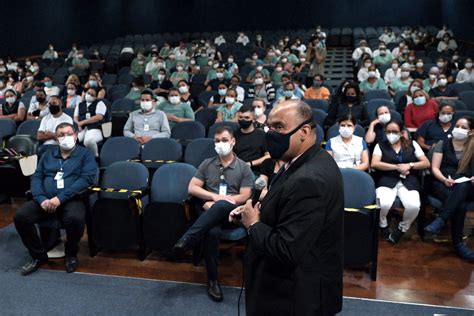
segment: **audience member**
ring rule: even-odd
[[[455,100],[459,99],[457,91],[453,87],[452,85],[448,85],[448,81],[445,75],[444,74],[440,74],[437,80],[437,86],[433,88],[430,89],[429,94],[432,99],[439,100],[448,99]]]
[[[248,97],[251,98],[260,98],[264,100],[265,100],[266,104],[269,104],[275,100],[275,90],[271,83],[265,83],[264,80],[262,73],[258,71],[258,72],[255,73],[254,87],[249,87],[248,92]]]
[[[385,125],[392,119],[389,107],[386,105],[379,105],[376,110],[376,117],[369,125],[365,136],[365,140],[368,144],[375,145],[378,143],[386,140],[385,133]]]
[[[13,89],[9,89],[4,92],[5,103],[0,103],[0,119],[5,119],[7,118],[12,119],[17,122],[17,125],[25,119],[25,105],[18,99],[17,94]]]
[[[343,96],[339,102],[331,105],[328,110],[328,114],[324,122],[324,127],[328,128],[337,122],[341,118],[347,115],[347,114],[351,114],[356,120],[357,124],[365,127],[367,124],[367,116],[364,108],[361,102],[360,90],[358,85],[354,83],[350,83],[345,87]]]
[[[362,93],[366,93],[367,91],[376,90],[383,90],[387,91],[387,87],[383,79],[377,77],[377,70],[375,66],[376,65],[370,65],[368,69],[368,78],[359,83],[359,87]]]
[[[27,119],[30,120],[40,119],[49,114],[48,102],[47,99],[45,91],[42,89],[37,89],[35,95],[35,99],[32,98],[27,114]]]
[[[169,91],[168,101],[163,102],[158,105],[156,109],[160,110],[166,114],[169,123],[169,127],[172,129],[177,123],[188,121],[194,121],[194,113],[189,103],[185,102],[182,102],[181,96],[179,90],[176,88],[170,88]]]
[[[307,89],[304,94],[304,98],[307,99],[319,99],[327,101],[329,101],[330,96],[330,92],[327,88],[323,86],[324,81],[324,77],[320,74],[316,74],[313,78],[312,86]]]
[[[49,113],[41,119],[41,122],[37,132],[37,140],[41,142],[45,145],[54,145],[58,144],[56,137],[56,127],[63,123],[73,124],[73,119],[62,111],[62,103],[61,99],[57,96],[51,96],[49,103]]]
[[[236,100],[237,95],[236,91],[232,89],[228,89],[226,93],[225,102],[225,104],[219,106],[216,111],[217,111],[217,117],[216,122],[229,121],[237,121],[236,112],[241,108],[242,104]]]
[[[467,58],[464,65],[465,68],[459,71],[456,77],[456,83],[474,83],[474,73],[472,70],[473,63],[471,58]]]
[[[430,150],[440,141],[447,141],[451,137],[451,133],[453,128],[452,120],[455,113],[455,109],[453,105],[444,103],[439,106],[439,112],[438,117],[432,120],[427,121],[423,123],[416,133],[416,140],[422,149],[426,151]]]
[[[433,100],[431,100],[427,93],[422,90],[416,90],[413,94],[413,103],[409,104],[405,109],[404,114],[404,121],[407,128],[418,128],[426,121],[434,119],[437,115],[438,108],[438,104]]]

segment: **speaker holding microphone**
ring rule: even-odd
[[[252,206],[255,206],[258,201],[259,201],[262,191],[266,188],[267,184],[267,183],[263,178],[259,177],[258,177],[255,182],[254,184],[254,188],[252,196]],[[241,214],[236,214],[238,215],[234,215],[233,217],[239,220],[241,220]]]

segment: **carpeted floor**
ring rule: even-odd
[[[130,315],[138,313],[142,315],[236,315],[239,289],[226,287],[224,291],[225,298],[223,303],[214,303],[207,298],[204,285],[119,277],[105,276],[79,273],[69,274],[64,272],[41,270],[27,277],[22,276],[18,273],[20,266],[27,261],[28,256],[12,225],[0,230],[0,315],[54,315],[85,314]],[[474,315],[474,311],[442,307],[377,301],[353,298],[344,298],[344,308],[341,315],[432,315],[436,314],[457,315]]]

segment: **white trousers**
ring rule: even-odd
[[[80,142],[83,142],[85,147],[92,151],[96,158],[99,156],[97,143],[103,140],[102,130],[98,129],[87,129],[82,131],[78,134],[78,138]]]
[[[403,232],[408,231],[412,222],[414,221],[418,214],[420,209],[420,199],[419,192],[415,190],[408,190],[400,180],[394,188],[380,187],[376,189],[376,196],[381,208],[379,224],[380,227],[387,227],[387,215],[397,196],[398,196],[404,207],[403,220],[399,224],[399,229]]]

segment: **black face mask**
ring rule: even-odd
[[[353,103],[357,101],[358,100],[357,96],[349,96],[345,95],[347,96],[345,97],[348,102]]]
[[[44,102],[46,98],[44,97],[36,97],[36,99],[39,103],[43,103]]]
[[[60,112],[61,108],[60,105],[56,105],[50,104],[49,106],[49,110],[52,115],[54,115]]]
[[[238,123],[242,129],[246,129],[250,127],[251,126],[253,122],[250,120],[238,120]]]
[[[266,134],[267,149],[273,159],[279,159],[285,154],[289,147],[290,143],[290,137],[305,125],[305,124],[309,124],[313,122],[312,118],[305,121],[288,133],[284,134],[269,130]]]

